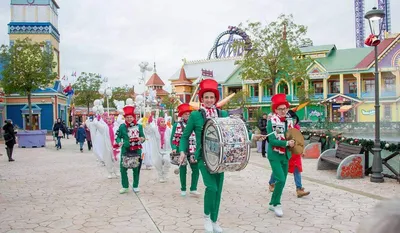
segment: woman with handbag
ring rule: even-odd
[[[56,143],[57,150],[61,149],[62,148],[61,143],[61,137],[63,137],[63,133],[65,130],[64,125],[62,123],[61,118],[58,118],[56,123],[54,124],[53,128],[53,132],[55,136],[57,139],[57,145]]]
[[[11,120],[10,119],[5,122],[6,123],[3,127],[4,133],[4,138],[6,146],[6,150],[9,161],[10,162],[16,161],[12,158],[13,150],[13,148],[16,143],[16,141],[14,127]]]
[[[123,108],[125,120],[125,123],[120,125],[115,139],[116,143],[115,147],[120,147],[121,149],[120,169],[122,189],[120,190],[120,194],[127,193],[129,190],[129,182],[127,172],[128,168],[133,170],[133,192],[137,193],[140,191],[138,187],[139,183],[139,179],[141,166],[142,162],[141,156],[142,152],[142,143],[144,140],[144,135],[142,126],[137,123],[134,111],[136,107],[128,105]]]

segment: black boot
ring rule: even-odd
[[[16,160],[12,159],[12,154],[13,150],[14,149],[10,148],[7,147],[6,149],[8,158],[9,160],[9,162],[12,162]]]

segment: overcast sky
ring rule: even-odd
[[[280,14],[293,14],[296,23],[308,26],[308,37],[312,39],[315,45],[334,44],[340,49],[355,47],[354,0],[203,0],[199,1],[169,0],[56,0],[60,6],[59,15],[59,31],[61,35],[61,77],[65,75],[70,76],[73,71],[79,73],[83,71],[99,73],[108,78],[112,86],[135,85],[136,90],[144,89],[138,85],[137,78],[141,76],[138,65],[141,61],[156,62],[158,75],[167,83],[167,79],[182,65],[182,59],[192,60],[205,59],[218,34],[226,30],[229,25],[236,25],[247,20],[255,21],[268,22],[275,20]],[[10,0],[0,0],[0,44],[8,44],[7,24],[10,20]],[[400,13],[400,0],[391,0],[392,32],[400,32]],[[365,0],[365,7],[366,11],[377,5],[377,0]],[[152,74],[148,73],[147,78]]]

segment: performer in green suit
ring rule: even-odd
[[[171,145],[173,153],[177,152],[179,148],[180,140],[182,136],[183,132],[186,127],[188,120],[189,116],[193,109],[188,103],[184,103],[178,106],[178,115],[181,119],[180,121],[175,123],[172,130],[171,137]],[[196,140],[195,135],[196,134],[192,133],[189,138],[189,148],[188,148],[186,161],[190,166],[192,171],[191,178],[190,194],[197,195],[201,194],[197,191],[197,187],[199,176],[199,171],[198,164],[195,160],[193,156],[196,150]],[[181,192],[181,196],[186,196],[186,185],[187,165],[181,165],[179,168],[180,174]]]
[[[195,132],[196,140],[196,146],[195,159],[198,161],[198,165],[202,175],[204,184],[206,187],[204,196],[205,232],[223,232],[217,222],[223,184],[224,178],[224,173],[211,174],[207,169],[203,158],[201,141],[201,137],[206,118],[228,117],[228,112],[217,109],[215,105],[219,99],[219,92],[217,88],[218,84],[214,79],[205,79],[200,82],[198,96],[201,103],[200,111],[193,111],[190,115],[182,136],[180,142],[179,150],[181,154],[180,161],[183,161],[186,157],[185,153],[189,148],[189,139],[193,131]]]
[[[128,169],[123,166],[123,158],[127,152],[134,153],[139,155],[139,166],[133,169],[133,191],[136,193],[140,191],[138,187],[139,183],[140,169],[141,169],[142,159],[141,157],[142,151],[141,152],[142,146],[141,144],[144,140],[144,135],[142,127],[140,124],[137,124],[134,111],[136,107],[127,105],[123,108],[125,120],[125,123],[120,125],[117,133],[116,142],[121,148],[120,168],[122,189],[120,191],[121,194],[125,193],[129,191],[129,182],[127,172]]]
[[[274,190],[271,199],[269,209],[275,212],[275,216],[282,217],[283,213],[281,205],[281,197],[285,184],[288,171],[288,162],[291,156],[291,153],[288,148],[294,146],[295,144],[294,140],[285,140],[285,132],[289,129],[294,127],[292,118],[286,116],[289,106],[288,102],[285,94],[276,94],[271,99],[272,104],[271,106],[273,114],[267,124],[267,134],[275,132],[268,137],[269,142],[268,147],[268,157],[273,173],[274,178],[276,181]]]

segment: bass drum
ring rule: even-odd
[[[241,119],[229,117],[227,118],[220,118],[208,119],[204,125],[202,137],[202,144],[203,156],[206,166],[210,173],[220,173],[228,171],[238,171],[242,170],[247,166],[250,156],[250,147],[248,131],[245,124]]]

